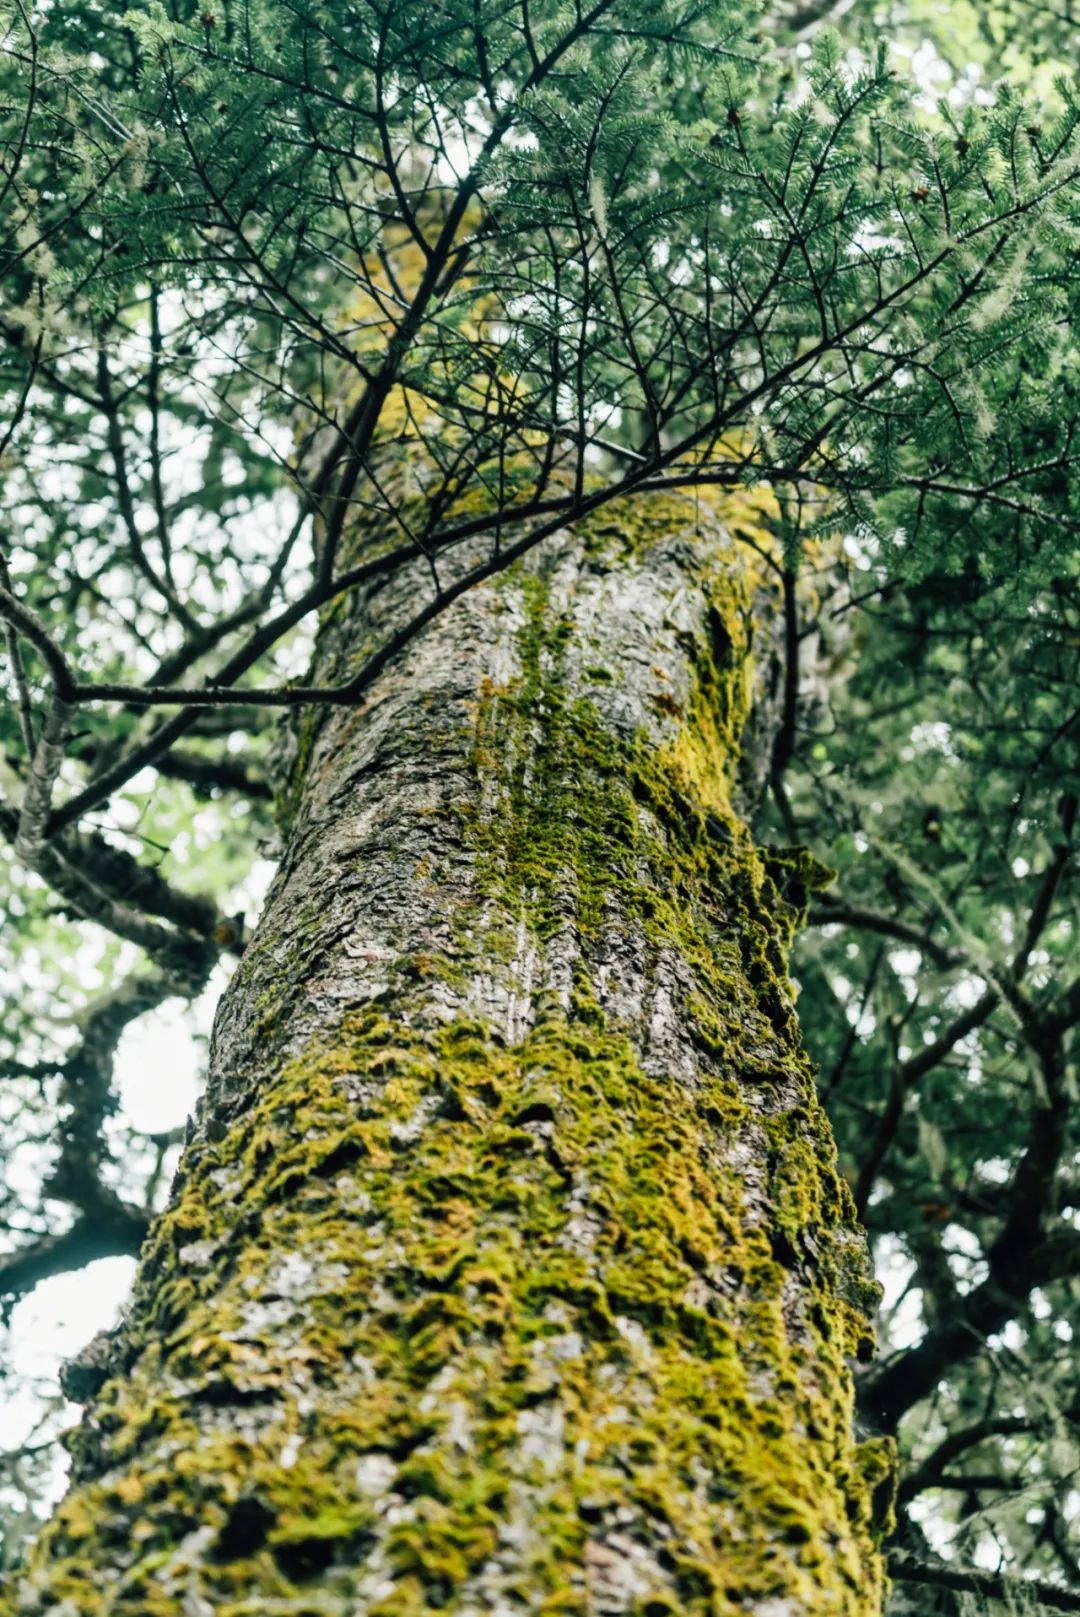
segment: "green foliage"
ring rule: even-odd
[[[1077,1381],[1073,1338],[1080,1325],[1075,1257],[1039,1275],[1039,1241],[1074,1239],[1078,1150],[1071,1024],[1075,1016],[1076,891],[1070,880],[1077,787],[1075,668],[1077,601],[1073,577],[1057,577],[1041,592],[994,565],[989,533],[980,574],[937,574],[901,590],[876,566],[855,570],[831,599],[835,656],[843,673],[819,687],[789,783],[799,833],[840,867],[837,890],[820,902],[796,955],[801,1017],[822,1070],[822,1091],[883,1268],[908,1285],[894,1325],[885,1320],[885,1346],[899,1350],[949,1319],[984,1284],[1017,1198],[1017,1174],[1052,1098],[1030,1017],[1061,1028],[1065,1041],[1059,1145],[1040,1165],[1041,1212],[1019,1255],[1013,1300],[990,1325],[985,1350],[948,1357],[931,1398],[916,1402],[901,1431],[914,1485],[900,1500],[924,1522],[951,1522],[961,1559],[993,1541],[1017,1564],[1039,1571],[1071,1566],[1068,1492],[1076,1468]],[[928,1464],[940,1443],[970,1428],[971,1444]],[[956,1031],[963,1034],[919,1071],[920,1055]],[[1000,984],[1007,992],[978,1010]],[[861,596],[861,622],[850,607]]]

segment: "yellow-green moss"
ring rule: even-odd
[[[537,1554],[514,1592],[526,1610],[588,1610],[579,1571],[590,1524],[623,1507],[664,1525],[677,1611],[735,1614],[770,1593],[801,1597],[808,1612],[873,1611],[876,1573],[869,1551],[867,1474],[853,1450],[844,1360],[864,1326],[850,1306],[833,1297],[803,1334],[784,1323],[785,1268],[769,1229],[745,1229],[739,1178],[721,1162],[701,1118],[733,1128],[746,1111],[734,1080],[714,1079],[694,1098],[644,1074],[624,1038],[574,1024],[547,1024],[516,1051],[501,1049],[473,1025],[413,1037],[374,1011],[351,1019],[336,1045],[293,1065],[255,1114],[202,1154],[145,1259],[142,1357],[134,1380],[111,1385],[96,1418],[108,1431],[110,1473],[67,1501],[49,1532],[50,1591],[87,1611],[174,1611],[154,1588],[162,1557],[199,1524],[214,1529],[199,1576],[220,1614],[240,1613],[256,1588],[267,1599],[294,1599],[312,1574],[343,1593],[379,1521],[378,1504],[356,1494],[356,1461],[373,1452],[393,1457],[393,1490],[423,1507],[384,1534],[394,1596],[367,1609],[399,1613],[441,1606],[496,1550],[522,1413],[556,1397],[574,1424],[537,1528]],[[274,1268],[287,1253],[306,1254],[333,1289],[308,1301],[293,1334],[245,1323],[274,1290]],[[812,1171],[801,1186],[788,1161],[777,1184],[777,1212],[792,1241],[807,1233],[824,1242],[842,1210],[839,1196]],[[285,1421],[303,1439],[293,1466],[280,1464],[289,1431],[215,1437],[199,1419],[216,1405],[290,1406],[300,1385],[314,1407]],[[94,1605],[102,1523],[133,1520],[143,1527],[110,1606]],[[567,1244],[568,1187],[587,1174],[596,1239],[585,1253]],[[349,1076],[376,1072],[386,1081],[378,1106],[363,1116],[349,1096]],[[468,1452],[446,1444],[447,1409],[459,1397],[471,1412]],[[550,1369],[534,1345],[578,1334],[582,1350]],[[405,1145],[394,1134],[429,1097],[438,1108]],[[206,1268],[184,1264],[178,1254],[201,1240],[219,1244]],[[367,1304],[374,1284],[386,1286],[393,1303],[374,1317]],[[417,1404],[434,1377],[441,1376],[438,1406],[427,1413]],[[236,1502],[255,1500],[248,1537]],[[551,1122],[545,1139],[521,1119]],[[213,1187],[219,1170],[231,1175],[225,1194]],[[164,1462],[155,1433],[169,1434]]]

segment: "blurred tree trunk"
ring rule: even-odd
[[[849,1357],[869,1351],[866,1262],[794,1017],[785,954],[813,873],[803,856],[758,851],[737,813],[736,766],[753,690],[754,603],[768,594],[719,524],[686,499],[659,498],[608,510],[588,528],[463,598],[402,655],[359,708],[308,710],[297,727],[283,860],[268,906],[218,1015],[209,1090],[171,1199],[144,1252],[134,1303],[75,1444],[75,1480],[16,1593],[19,1613],[245,1614],[602,1613],[873,1617],[883,1601],[878,1539],[892,1477],[884,1445],[854,1441]],[[337,678],[431,587],[420,570],[329,614],[320,631],[318,674]]]

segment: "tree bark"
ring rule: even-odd
[[[868,1353],[873,1284],[796,1024],[785,956],[811,873],[802,856],[759,851],[733,807],[739,740],[751,703],[754,581],[725,530],[688,500],[660,497],[608,512],[529,563],[467,594],[395,663],[361,707],[307,713],[293,762],[287,847],[266,911],[218,1014],[207,1095],[166,1211],[145,1246],[133,1304],[73,1446],[74,1481],[6,1609],[20,1612],[409,1617],[422,1611],[804,1617],[880,1612],[884,1581],[878,1547],[893,1473],[886,1445],[854,1440],[849,1357]],[[320,630],[319,675],[353,665],[429,587],[420,571],[335,610]]]

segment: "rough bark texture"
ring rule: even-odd
[[[362,707],[307,716],[293,770],[288,848],[265,915],[218,1016],[208,1096],[167,1211],[151,1235],[113,1369],[75,1439],[76,1479],[7,1610],[163,1617],[557,1613],[801,1617],[880,1612],[883,1583],[877,1545],[892,1473],[886,1448],[854,1441],[848,1356],[867,1352],[872,1286],[794,1017],[784,957],[811,872],[799,854],[764,856],[731,807],[735,764],[751,691],[749,587],[737,547],[687,499],[659,499],[614,513],[462,600],[392,669]],[[339,610],[322,628],[320,660],[341,670],[394,622],[424,582],[420,574]]]

